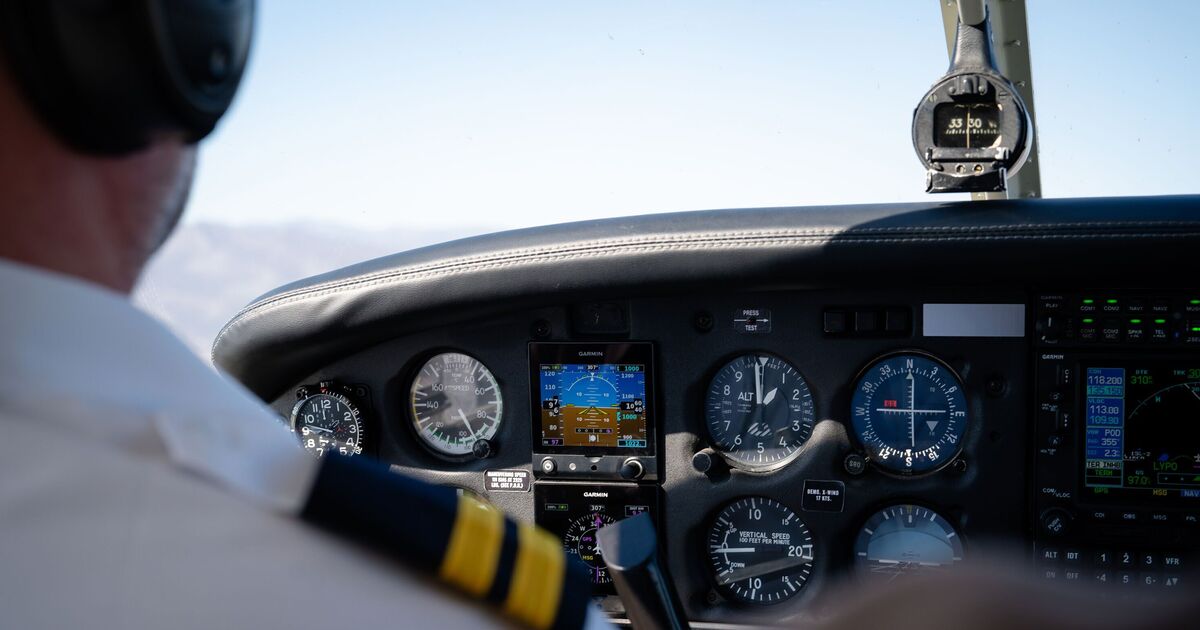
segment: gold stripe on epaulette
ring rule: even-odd
[[[539,630],[549,628],[554,622],[562,596],[566,563],[565,553],[561,542],[549,533],[534,526],[522,525],[518,533],[519,545],[509,592],[504,607],[507,614]]]
[[[505,519],[500,511],[468,496],[459,496],[456,515],[448,545],[445,551],[439,574],[441,579],[462,589],[471,596],[481,597],[487,593],[494,580],[504,538]]]

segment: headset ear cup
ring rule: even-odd
[[[192,141],[197,141],[210,133],[232,102],[244,72],[250,52],[256,9],[254,0],[153,0],[147,3],[147,26],[158,52],[153,58],[156,63],[155,71],[177,119]]]
[[[0,36],[10,65],[31,104],[45,122],[69,146],[90,154],[121,155],[142,149],[159,137],[174,135],[195,143],[210,133],[230,105],[239,84],[249,52],[255,14],[255,0],[0,0]]]

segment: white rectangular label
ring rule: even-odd
[[[923,304],[923,336],[931,337],[1025,337],[1025,304]]]

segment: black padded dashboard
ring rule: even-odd
[[[1031,285],[1082,282],[1169,284],[1200,265],[1191,254],[1200,232],[1200,197],[1171,197],[1039,200],[752,209],[687,212],[575,223],[498,233],[396,254],[286,285],[255,300],[228,323],[213,344],[213,362],[265,399],[273,398],[305,374],[338,357],[397,335],[443,324],[470,321],[516,308],[607,297],[629,297],[703,290],[798,289],[837,286],[880,286],[896,271],[913,286]],[[1104,278],[1092,278],[1088,269],[1114,255],[1132,263],[1107,267]]]
[[[1047,324],[1039,319],[1044,298],[1084,289],[1130,289],[1179,297],[1193,287],[1200,267],[1200,196],[706,211],[588,222],[501,233],[393,255],[288,285],[258,299],[228,323],[214,344],[213,361],[287,416],[301,386],[335,381],[358,393],[366,423],[365,452],[419,478],[471,490],[524,521],[535,519],[537,488],[490,491],[485,471],[527,470],[533,486],[625,484],[623,479],[591,480],[545,472],[531,426],[538,410],[531,407],[530,343],[650,343],[654,356],[655,476],[636,480],[649,492],[663,540],[668,567],[692,620],[728,623],[774,623],[802,618],[853,571],[855,538],[873,512],[898,503],[927,507],[952,522],[967,548],[1008,548],[1029,558],[1045,549],[1108,545],[1109,533],[1077,541],[1046,528],[1044,506],[1037,501],[1039,452],[1045,455],[1044,399],[1034,367],[1045,357]],[[902,351],[932,356],[954,371],[962,383],[969,419],[954,463],[923,475],[897,475],[869,466],[863,472],[849,469],[846,457],[863,452],[850,427],[856,378],[876,359]],[[726,361],[746,353],[771,355],[795,367],[811,390],[815,422],[810,436],[790,463],[758,474],[719,463],[703,471],[692,462],[697,453],[713,454],[704,401],[712,379]],[[778,500],[801,517],[813,537],[812,572],[799,595],[773,605],[741,604],[716,587],[706,544],[709,528],[720,508],[746,496]],[[408,398],[413,375],[428,357],[447,351],[467,353],[492,371],[503,399],[503,416],[489,458],[446,458],[423,446],[413,428]],[[985,337],[930,329],[929,304],[1019,306],[1019,327]],[[842,484],[837,510],[805,502],[806,484]],[[769,329],[744,326],[747,311],[770,320]],[[1158,350],[1187,361],[1195,351],[1180,345]],[[1084,518],[1068,499],[1062,506],[1069,519]],[[1137,355],[1138,348],[1119,343],[1112,353]],[[598,327],[596,313],[620,316]]]

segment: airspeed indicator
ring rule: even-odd
[[[472,357],[462,353],[450,352],[433,356],[424,363],[414,377],[409,388],[409,408],[412,424],[423,444],[439,455],[454,457],[462,457],[471,454],[477,441],[494,439],[503,419],[503,400],[497,380],[486,366]]]

